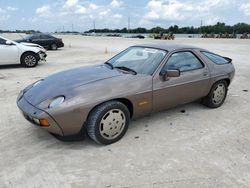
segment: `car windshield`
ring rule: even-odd
[[[27,40],[32,39],[32,35],[28,35],[23,38]]]
[[[130,47],[116,56],[114,57],[110,60],[106,62],[108,64],[114,68],[120,68],[127,71],[131,70],[133,72],[140,74],[144,74],[151,75],[155,70],[166,55],[167,53],[166,51],[152,48],[142,47]]]

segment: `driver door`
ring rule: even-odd
[[[43,46],[44,47],[49,48],[53,42],[53,40],[49,35],[41,34],[40,37],[39,45]]]
[[[40,45],[42,45],[41,40],[41,34],[34,34],[33,36],[32,34],[31,41],[29,42],[34,43]]]
[[[210,80],[210,75],[207,67],[205,63],[200,60],[195,54],[195,53],[191,51],[178,51],[171,54],[166,62],[163,67],[161,71],[172,70],[176,70],[176,69],[180,70],[180,77],[175,77],[167,78],[167,80],[163,80],[163,78],[158,72],[153,79],[153,111],[158,111],[182,104],[190,102],[205,96],[208,91],[207,86]]]
[[[16,45],[14,44],[8,45],[6,44],[6,40],[1,38],[0,39],[0,64],[8,64],[12,63],[10,64],[18,63],[18,64],[20,63],[19,56],[19,51]]]

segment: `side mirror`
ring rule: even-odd
[[[174,70],[167,70],[167,76],[170,77],[179,77],[180,75],[180,70],[176,69]]]
[[[163,71],[159,74],[163,77],[164,81],[166,81],[171,77],[179,77],[180,75],[180,70],[176,69],[172,70]]]
[[[8,39],[6,42],[6,45],[13,45],[15,44],[10,41]]]

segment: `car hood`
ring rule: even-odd
[[[34,44],[30,45],[27,45],[27,42],[26,44],[24,43],[25,44],[21,43],[16,43],[16,46],[23,52],[27,51],[31,51],[35,53],[37,53],[41,52],[46,53],[46,50],[42,47],[38,45],[32,45]]]
[[[43,47],[37,44],[25,42],[22,42],[20,43],[26,46],[36,47],[43,48]]]
[[[75,88],[107,79],[124,75],[124,74],[114,69],[112,70],[106,65],[94,65],[96,66],[83,67],[69,70],[57,73],[47,77],[37,84],[26,91],[24,95],[25,99],[33,105],[37,105],[46,100],[52,98],[70,93],[69,91]],[[71,96],[66,96],[69,97]]]

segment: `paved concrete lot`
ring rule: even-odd
[[[63,142],[56,139],[48,133],[32,125],[22,117],[16,105],[16,98],[20,90],[29,84],[41,78],[56,72],[76,67],[103,62],[116,53],[132,44],[156,42],[148,39],[144,40],[113,38],[101,38],[77,36],[62,36],[65,43],[65,48],[55,51],[49,51],[47,61],[32,69],[23,68],[19,66],[0,66],[0,102],[1,106],[0,115],[0,187],[59,187],[130,188],[201,187],[250,187],[250,55],[250,40],[208,39],[183,39],[179,38],[174,41],[162,41],[166,42],[183,43],[199,46],[221,54],[233,58],[236,69],[235,78],[229,90],[227,99],[221,108],[211,110],[196,102],[171,109],[132,122],[127,133],[121,141],[108,146],[97,145],[88,138],[83,141],[75,142]],[[109,54],[104,54],[106,47]],[[11,38],[15,38],[14,34],[9,36]]]

